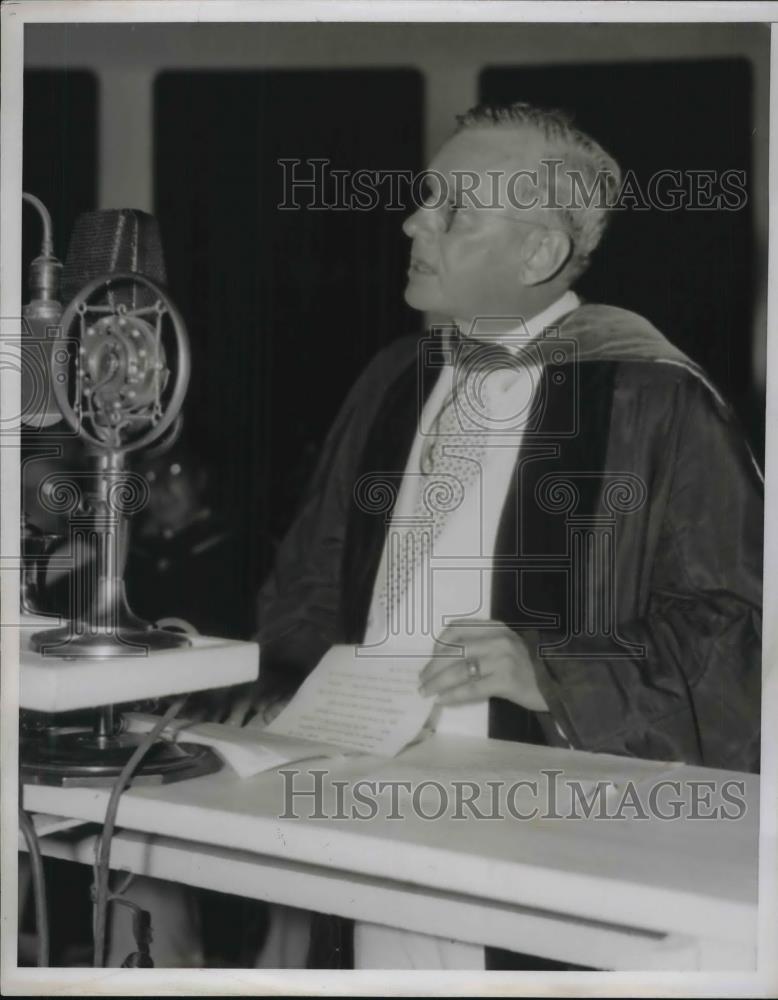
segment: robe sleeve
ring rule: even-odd
[[[354,384],[331,427],[293,523],[276,552],[273,569],[258,594],[258,637],[260,644],[260,694],[268,690],[281,695],[294,691],[338,638],[337,629],[342,596],[341,565],[354,484],[370,426],[378,410],[388,381],[416,345],[405,340],[397,341],[377,354]]]
[[[682,414],[659,542],[652,565],[645,615],[618,625],[619,638],[640,647],[634,655],[612,659],[603,655],[602,636],[593,652],[591,639],[584,636],[569,638],[559,659],[548,655],[548,646],[561,638],[545,631],[522,631],[551,714],[541,716],[548,740],[582,749],[746,771],[758,770],[760,701],[763,493],[758,469],[733,416],[702,380],[692,379]]]

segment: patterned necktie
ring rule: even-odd
[[[517,357],[498,345],[469,340],[458,346],[452,381],[452,391],[448,394],[423,443],[415,509],[410,517],[394,518],[387,541],[385,575],[379,598],[382,605],[391,610],[397,609],[419,567],[429,560],[450,516],[462,503],[468,489],[479,479],[490,433],[489,398],[486,388],[487,377],[498,369],[516,368]]]

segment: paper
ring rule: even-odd
[[[175,741],[196,743],[212,747],[243,779],[282,765],[312,758],[340,756],[339,747],[268,733],[268,728],[240,727],[208,722],[198,723],[187,720],[175,719],[163,732],[163,737]],[[158,722],[158,717],[141,713],[126,713],[124,717],[128,731],[140,733],[149,731]]]
[[[420,695],[418,689],[420,672],[429,658],[398,655],[398,657],[364,655],[358,646],[333,646],[309,676],[290,703],[263,732],[333,744],[344,750],[392,757],[418,736],[433,707],[433,701]]]

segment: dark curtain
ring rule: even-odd
[[[590,301],[617,305],[642,313],[689,355],[702,364],[735,407],[759,456],[764,452],[764,409],[752,379],[753,313],[757,265],[753,221],[752,133],[753,127],[751,64],[746,59],[616,63],[531,67],[489,67],[480,75],[481,100],[503,102],[522,100],[571,112],[576,124],[596,138],[626,171],[631,168],[642,191],[646,191],[651,176],[662,170],[699,171],[745,171],[746,203],[736,211],[712,209],[669,211],[643,207],[615,213],[609,230],[579,288]],[[712,192],[721,191],[714,181]]]
[[[185,315],[192,336],[194,378],[186,406],[187,434],[202,461],[217,473],[219,503],[243,537],[241,564],[226,569],[218,584],[219,599],[238,603],[246,631],[253,628],[255,590],[272,562],[274,544],[286,528],[327,429],[356,375],[381,346],[420,322],[402,302],[408,243],[400,228],[405,212],[380,206],[370,211],[310,209],[311,191],[297,190],[298,211],[280,210],[290,172],[278,160],[327,158],[326,173],[332,170],[419,170],[422,165],[422,77],[411,69],[339,71],[171,72],[161,74],[155,85],[155,212],[162,227],[171,291]],[[312,177],[313,167],[300,163],[297,178]],[[335,184],[327,182],[323,198],[332,205]]]

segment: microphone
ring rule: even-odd
[[[133,209],[111,209],[86,212],[79,216],[72,232],[62,278],[63,299],[67,304],[89,283],[99,277],[118,272],[138,273],[165,287],[167,279],[158,221],[148,213]],[[131,284],[109,292],[111,304],[124,304],[129,310],[152,304],[153,297],[146,287]]]
[[[41,219],[43,232],[40,253],[31,263],[29,273],[31,300],[23,309],[22,372],[22,424],[38,430],[58,424],[63,419],[51,383],[52,351],[63,313],[62,301],[68,303],[90,282],[99,277],[118,272],[139,273],[165,288],[167,279],[160,235],[156,219],[143,211],[130,209],[100,210],[84,213],[78,217],[70,241],[64,268],[53,252],[53,232],[50,214],[43,203],[34,195],[23,192],[22,199],[35,208]],[[121,305],[130,311],[150,305],[156,300],[154,294],[147,286],[131,283],[107,291],[107,303],[115,308]]]
[[[35,208],[41,219],[43,232],[40,253],[31,263],[29,271],[30,302],[23,307],[21,354],[21,423],[26,427],[37,430],[53,426],[62,421],[62,414],[53,395],[50,378],[51,354],[62,313],[62,306],[58,296],[62,264],[54,255],[51,217],[44,204],[34,195],[23,193],[22,199]]]
[[[76,588],[87,602],[75,608],[68,627],[32,636],[32,648],[62,656],[96,656],[127,655],[188,644],[188,640],[154,628],[133,614],[127,604],[123,579],[130,516],[145,505],[149,487],[144,478],[126,470],[126,456],[163,438],[167,431],[177,434],[190,373],[190,355],[185,323],[165,290],[166,274],[158,223],[151,215],[133,208],[86,212],[78,218],[71,238],[62,278],[63,299],[67,303],[61,318],[61,336],[52,356],[51,383],[56,403],[67,424],[86,446],[95,469],[83,479],[84,488],[72,490],[71,531],[93,547],[93,586]]]
[[[62,277],[63,300],[67,303],[62,319],[62,334],[79,342],[77,359],[60,352],[61,363],[54,366],[54,393],[67,422],[91,445],[128,453],[157,440],[178,416],[189,379],[190,358],[184,322],[167,296],[165,263],[158,223],[152,215],[136,209],[111,209],[87,212],[78,217],[72,233]],[[167,316],[175,328],[178,355],[173,398],[168,391],[172,373],[167,363],[163,321]]]

